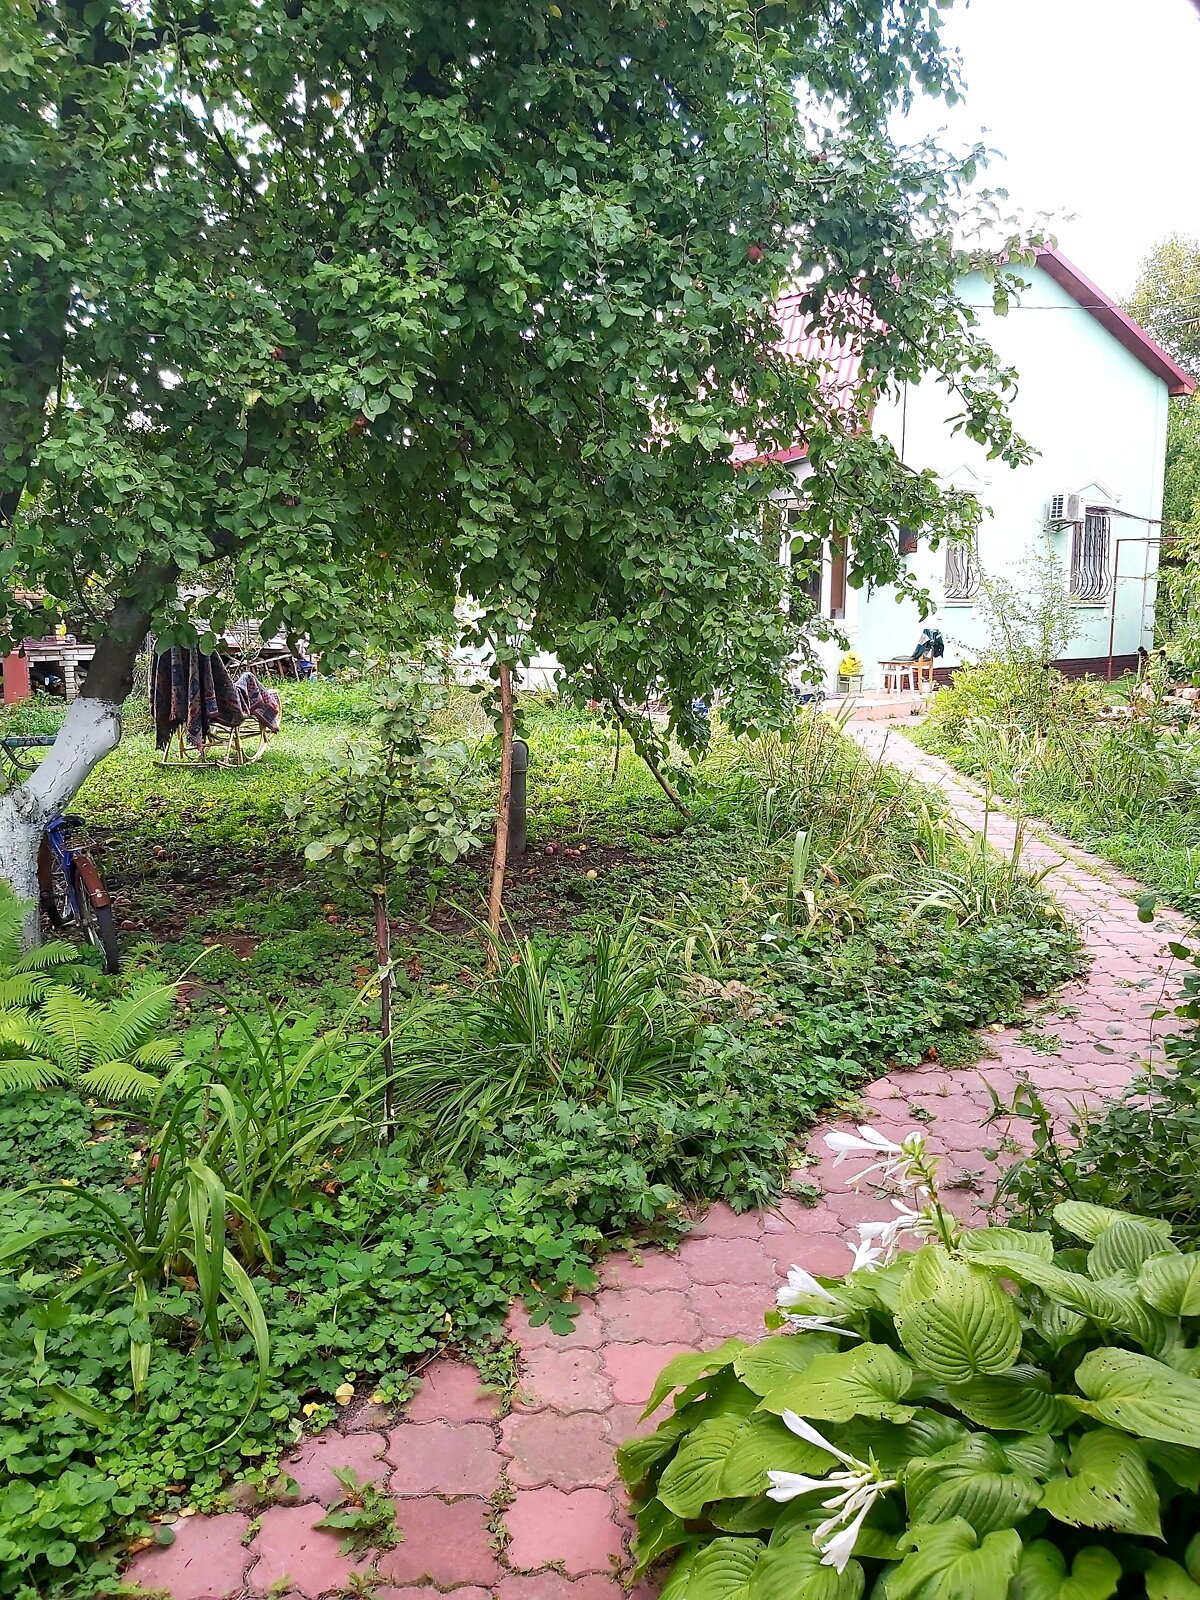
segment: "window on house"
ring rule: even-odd
[[[910,528],[901,526],[898,531],[898,552],[901,557],[916,554],[918,547],[917,532]]]
[[[1082,524],[1077,524],[1073,529],[1071,552],[1070,591],[1072,599],[1085,603],[1101,600],[1110,588],[1111,520],[1107,507],[1087,506]]]
[[[948,601],[970,601],[978,590],[979,576],[977,556],[973,543],[950,543],[946,550],[944,582],[944,598]]]
[[[797,575],[796,590],[810,600],[817,611],[821,609],[823,590],[824,545],[820,540],[803,537],[800,507],[790,507],[787,512],[791,564]]]

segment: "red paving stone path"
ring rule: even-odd
[[[772,1210],[740,1216],[717,1204],[674,1253],[616,1254],[602,1268],[600,1285],[565,1338],[532,1327],[517,1309],[508,1328],[520,1348],[520,1382],[507,1416],[479,1387],[473,1368],[440,1358],[426,1370],[420,1391],[401,1417],[366,1405],[347,1426],[306,1443],[287,1469],[300,1485],[300,1504],[268,1507],[255,1523],[245,1511],[180,1519],[172,1546],[135,1557],[126,1578],[179,1600],[216,1600],[237,1596],[306,1600],[346,1592],[368,1564],[341,1557],[338,1536],[312,1526],[337,1491],[331,1468],[347,1464],[394,1495],[404,1541],[378,1560],[377,1600],[426,1600],[448,1591],[458,1600],[619,1600],[630,1528],[612,1463],[615,1445],[638,1427],[638,1412],[659,1369],[676,1352],[762,1331],[762,1314],[793,1262],[820,1274],[838,1274],[850,1264],[845,1235],[855,1221],[880,1214],[880,1202],[849,1192],[823,1156],[803,1174],[830,1187],[815,1208],[785,1198]],[[1014,1029],[988,1036],[994,1055],[969,1068],[947,1071],[931,1065],[872,1083],[864,1091],[864,1116],[886,1131],[908,1129],[920,1118],[951,1182],[987,1175],[982,1150],[997,1138],[980,1125],[990,1106],[987,1084],[1005,1096],[1026,1074],[1056,1108],[1100,1098],[1123,1085],[1146,1055],[1152,1031],[1148,1016],[1174,976],[1163,942],[1188,932],[1181,918],[1161,917],[1151,926],[1138,923],[1131,898],[1139,887],[1074,849],[1050,884],[1085,933],[1094,961],[1085,979],[1067,986],[1047,1027],[1063,1041],[1058,1059],[1021,1045]],[[942,784],[959,819],[978,830],[984,812],[978,792],[882,724],[851,727],[863,747],[925,783]],[[1025,839],[1024,860],[1033,869],[1061,860],[1070,847],[1041,830]],[[1012,848],[1014,823],[993,813],[988,837],[1003,852]],[[979,1196],[960,1186],[948,1198],[966,1218],[979,1215]]]

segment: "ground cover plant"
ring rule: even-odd
[[[1193,1248],[1200,1244],[1200,1049],[1195,1026],[1200,1016],[1200,954],[1182,944],[1172,944],[1173,953],[1190,967],[1184,978],[1181,999],[1158,1014],[1157,1028],[1165,1017],[1178,1018],[1182,1025],[1159,1040],[1145,1073],[1130,1084],[1126,1091],[1091,1111],[1079,1110],[1059,1126],[1032,1086],[1023,1086],[1011,1106],[1029,1124],[1033,1137],[1030,1157],[1008,1168],[995,1196],[998,1209],[1026,1227],[1040,1227],[1060,1200],[1077,1200],[1120,1209],[1151,1213],[1169,1223],[1174,1236]]]
[[[718,1196],[744,1207],[777,1194],[805,1126],[883,1069],[970,1050],[973,1025],[1018,1015],[1023,995],[1073,971],[1077,946],[1040,889],[962,838],[932,800],[870,762],[822,715],[802,712],[787,737],[737,741],[717,726],[706,760],[672,771],[690,811],[683,819],[626,746],[614,772],[614,728],[599,717],[530,694],[518,707],[531,749],[529,852],[513,864],[496,976],[479,921],[488,870],[482,851],[451,864],[436,883],[416,867],[392,893],[397,954],[395,1138],[379,1143],[382,1080],[370,892],[309,862],[288,807],[350,740],[369,740],[380,684],[285,684],[284,730],[262,762],[245,769],[157,767],[147,732],[134,732],[81,800],[117,898],[132,976],[115,981],[85,967],[86,998],[103,1010],[151,971],[183,977],[176,1014],[158,1027],[160,1089],[125,1105],[69,1081],[0,1097],[0,1182],[5,1194],[0,1285],[0,1593],[87,1594],[154,1508],[217,1504],[231,1477],[270,1472],[280,1449],[366,1395],[403,1396],[412,1365],[446,1342],[486,1355],[516,1294],[536,1318],[563,1329],[612,1241],[675,1237],[693,1206]],[[489,758],[491,734],[476,697],[454,693],[435,732]],[[51,719],[38,705],[8,720]]]
[[[916,1132],[896,1144],[868,1128],[828,1137],[834,1150],[872,1163],[852,1181],[874,1183],[889,1220],[860,1224],[855,1268],[845,1280],[819,1279],[795,1267],[768,1320],[782,1331],[754,1344],[735,1338],[714,1351],[678,1356],[661,1373],[646,1411],[650,1415],[673,1393],[675,1406],[653,1434],[628,1441],[617,1456],[636,1508],[638,1570],[670,1556],[663,1600],[729,1600],[736,1595],[858,1600],[865,1592],[891,1600],[1105,1600],[1118,1594],[1180,1600],[1200,1594],[1200,1540],[1196,1535],[1200,1473],[1200,1381],[1196,1380],[1199,1257],[1178,1247],[1166,1222],[1081,1201],[1063,1201],[1053,1212],[1063,1249],[1043,1230],[961,1228],[939,1202],[934,1163]],[[898,1257],[902,1240],[918,1248]]]

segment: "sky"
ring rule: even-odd
[[[1172,231],[1200,238],[1200,182],[1197,177],[1195,96],[1200,79],[1200,14],[1189,0],[957,0],[946,17],[945,36],[961,53],[967,92],[964,102],[954,108],[924,106],[909,119],[919,135],[943,125],[955,145],[981,139],[1004,154],[987,169],[983,182],[1009,190],[1009,207],[1028,215],[1048,210],[1060,249],[1104,291],[1121,300],[1134,287],[1140,263]]]

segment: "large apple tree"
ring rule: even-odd
[[[575,677],[631,699],[664,688],[686,740],[695,691],[721,691],[748,716],[773,698],[805,608],[780,606],[783,576],[756,538],[764,497],[785,471],[770,461],[730,470],[731,442],[753,440],[763,455],[806,438],[813,463],[807,534],[850,536],[853,583],[896,580],[898,523],[940,537],[963,532],[967,513],[863,428],[887,385],[938,369],[961,397],[962,427],[1009,460],[1021,455],[1003,410],[1011,379],[977,340],[953,286],[964,261],[949,242],[971,162],[892,145],[888,121],[915,93],[954,94],[934,0],[809,0],[757,5],[722,0],[6,0],[0,23],[0,624],[12,639],[67,614],[96,642],[87,684],[39,772],[0,804],[0,872],[28,895],[39,828],[115,745],[138,650],[147,633],[212,646],[231,615],[256,614],[325,650],[447,628],[456,595],[474,598],[477,634],[504,656],[551,648]],[[861,349],[861,383],[852,397],[832,393],[817,365],[781,355],[770,307],[782,287],[805,287],[812,325]],[[28,593],[46,597],[36,626],[26,611]]]

